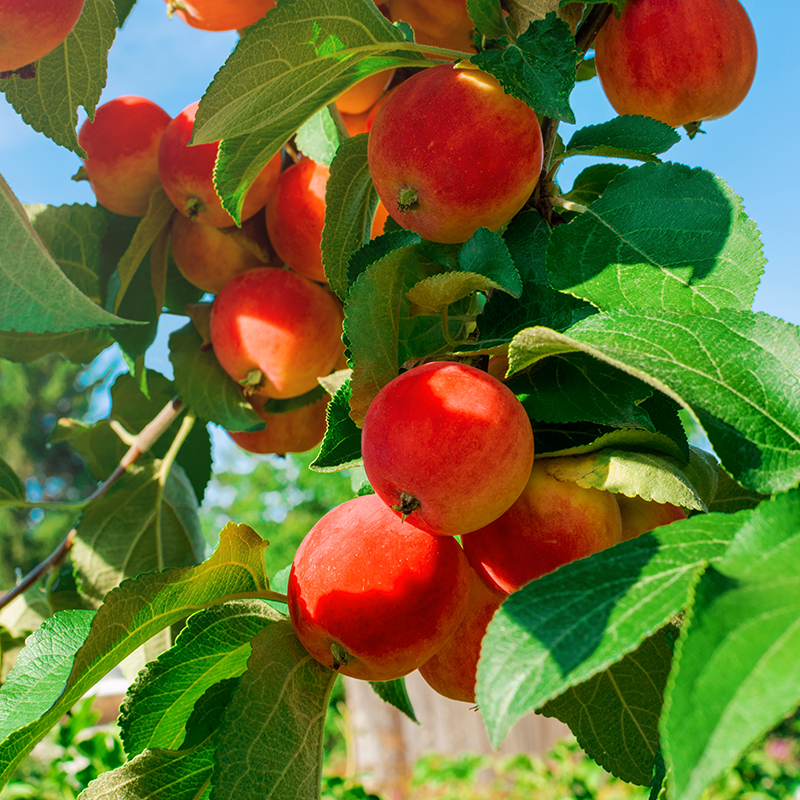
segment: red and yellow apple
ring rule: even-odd
[[[222,3],[218,0],[166,0],[168,16],[175,15],[194,28],[210,31],[240,30],[256,22],[275,6],[275,0],[226,0]]]
[[[299,639],[315,659],[345,675],[375,682],[400,678],[421,666],[446,642],[460,624],[468,604],[472,574],[456,539],[431,536],[402,522],[374,494],[354,498],[329,512],[312,528],[297,550],[291,569],[287,591],[290,616]]]
[[[536,114],[529,106],[508,94],[494,77],[477,69],[463,69],[444,64],[423,70],[399,85],[384,101],[369,132],[368,165],[377,193],[391,215],[403,227],[414,231],[427,240],[445,243],[465,242],[480,226],[496,230],[508,223],[527,201],[538,182],[543,156],[542,136]]]
[[[738,0],[629,0],[619,18],[612,14],[603,26],[595,41],[595,63],[602,87],[610,103],[619,114],[641,114],[677,126],[718,118],[728,114],[742,103],[754,79],[757,57],[756,37],[748,15]]]
[[[686,511],[682,508],[673,504],[650,501],[638,496],[630,497],[617,493],[616,498],[621,513],[622,531],[622,541],[628,541],[656,528],[687,517]]]
[[[375,73],[359,81],[336,98],[335,105],[342,114],[357,115],[369,111],[382,95],[395,73],[394,68]]]
[[[362,431],[362,456],[367,477],[375,492],[409,524],[433,534],[444,535],[466,534],[492,522],[513,504],[528,481],[534,456],[534,442],[530,420],[514,394],[503,384],[484,372],[465,364],[445,361],[428,363],[408,370],[384,386],[369,405]]]
[[[496,591],[511,594],[530,582],[564,565],[619,543],[622,538],[622,525],[619,507],[613,493],[592,488],[584,488],[573,482],[558,480],[548,472],[549,463],[560,459],[536,459],[527,484],[518,499],[504,514],[486,526],[463,537],[462,543],[469,562],[480,578]]]
[[[161,184],[158,165],[158,153],[163,133],[171,119],[168,113],[148,99],[137,96],[121,96],[98,106],[93,120],[86,120],[80,128],[77,141],[85,151],[84,170],[97,199],[98,203],[114,213],[125,216],[142,217],[146,214],[151,194]]]
[[[280,399],[303,395],[318,385],[317,378],[329,374],[340,357],[342,349],[342,308],[334,294],[320,285],[290,270],[272,267],[262,267],[241,273],[226,284],[213,301],[210,322],[210,335],[215,355],[223,369],[249,393]]]
[[[181,213],[204,224],[222,227],[233,225],[235,221],[223,207],[215,188],[213,174],[219,146],[219,142],[188,146],[192,132],[199,101],[189,105],[166,126],[159,149],[158,160],[160,178],[167,195]],[[246,193],[241,218],[246,220],[263,208],[275,190],[281,168],[281,157],[279,152],[266,165]]]

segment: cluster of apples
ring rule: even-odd
[[[300,641],[318,661],[351,677],[381,681],[401,677],[417,669],[437,692],[452,699],[473,702],[481,642],[491,618],[507,596],[558,567],[685,516],[683,509],[588,488],[554,478],[555,466],[567,457],[534,459],[534,441],[530,422],[520,402],[504,383],[487,372],[460,362],[440,361],[413,367],[386,385],[371,402],[361,435],[364,468],[375,494],[359,496],[328,513],[310,531],[295,554],[288,589],[290,615]]]

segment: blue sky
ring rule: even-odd
[[[800,123],[800,61],[797,57],[795,33],[800,27],[800,4],[793,0],[744,0],[759,42],[759,62],[754,86],[743,104],[726,118],[705,124],[706,135],[690,141],[686,138],[667,155],[672,160],[708,169],[721,177],[744,199],[745,209],[758,225],[769,262],[754,307],[800,325],[800,256],[798,252],[794,193],[800,182],[800,164],[794,143]],[[141,94],[162,105],[172,116],[198,98],[236,43],[236,33],[210,33],[192,29],[177,18],[167,19],[164,0],[139,0],[110,52],[108,84],[100,102],[125,94]],[[25,126],[6,102],[0,98],[0,171],[23,202],[64,203],[95,202],[89,184],[69,180],[80,165],[78,157]],[[597,81],[579,85],[572,98],[579,126],[602,122],[614,115]],[[592,161],[574,158],[560,173],[561,184],[568,189],[573,176]],[[574,127],[563,125],[561,133],[568,140]]]

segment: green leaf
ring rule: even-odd
[[[126,752],[131,756],[153,748],[173,750],[181,748],[195,705],[209,688],[223,680],[239,676],[244,672],[251,651],[250,642],[263,627],[284,617],[259,600],[239,600],[217,605],[192,615],[171,649],[149,664],[129,689],[121,707],[119,725]]]
[[[329,107],[324,107],[301,125],[296,134],[296,146],[306,156],[316,162],[330,167],[332,161],[340,144],[339,133]]]
[[[569,224],[555,227],[547,253],[547,266],[553,288],[576,295],[605,310],[616,308],[660,308],[701,312],[730,308],[750,309],[765,262],[756,225],[745,215],[741,201],[722,181],[706,171],[672,163],[649,163],[621,173],[586,211]]]
[[[572,189],[563,197],[569,201],[583,205],[589,205],[601,196],[613,179],[630,168],[626,165],[610,164],[595,164],[585,169],[574,179]]]
[[[506,600],[488,627],[478,668],[476,697],[492,744],[497,747],[515,722],[526,714],[611,666],[662,627],[686,605],[691,586],[707,563],[721,559],[728,543],[751,515],[750,510],[733,515],[701,515],[674,523],[569,564],[528,584]]]
[[[467,0],[467,10],[470,17],[480,34],[488,38],[499,38],[511,32],[506,22],[500,0]]]
[[[80,330],[74,333],[36,334],[5,332],[0,332],[0,358],[16,362],[30,362],[52,353],[60,353],[72,362],[87,364],[114,342],[107,330]]]
[[[263,427],[263,420],[259,417],[245,398],[241,388],[222,368],[211,349],[202,349],[202,340],[192,322],[169,335],[170,360],[174,368],[175,384],[178,393],[187,406],[203,420],[216,423],[229,431],[256,430]]]
[[[645,161],[658,160],[656,155],[665,152],[681,140],[680,135],[669,125],[651,118],[639,115],[622,115],[603,123],[582,128],[575,132],[569,141],[562,159],[577,155],[591,155],[635,159]]]
[[[732,513],[744,509],[753,509],[768,496],[744,488],[731,478],[729,474],[720,467],[718,471],[717,482],[717,489],[712,500],[708,505],[710,511],[715,512]]]
[[[157,460],[146,466],[132,465],[101,499],[94,501],[83,514],[71,554],[82,594],[97,606],[109,591],[126,579],[158,569],[190,566],[199,562],[204,552],[205,542],[200,527],[196,497],[182,469],[176,465],[164,476],[162,462]]]
[[[607,771],[625,781],[645,786],[650,785],[659,741],[658,722],[661,711],[664,690],[670,670],[672,653],[666,633],[659,631],[618,662],[546,704],[542,710],[543,715],[557,718],[569,726],[584,751]]]
[[[22,483],[10,465],[0,458],[0,505],[10,504],[13,505],[20,501],[24,502],[26,498],[25,491]]]
[[[73,705],[113,667],[155,635],[195,611],[227,599],[261,596],[268,590],[268,581],[264,570],[263,549],[268,545],[250,527],[229,523],[220,533],[220,543],[213,555],[201,565],[190,568],[173,568],[163,573],[150,573],[126,582],[111,593],[94,617],[89,635],[81,647],[78,634],[71,634],[70,647],[63,655],[64,661],[72,661],[71,653],[75,653],[70,673],[68,663],[64,664],[57,680],[41,683],[39,674],[42,665],[54,670],[52,660],[34,655],[18,673],[14,682],[9,681],[0,688],[0,704],[10,698],[14,710],[13,723],[0,723],[0,786],[5,782],[17,766],[44,735]],[[57,648],[58,640],[66,635],[58,627],[54,641],[48,636],[42,639],[42,648]],[[25,703],[10,695],[20,684],[24,686]],[[85,624],[79,634],[85,636]],[[61,612],[76,614],[85,612]]]
[[[761,504],[738,533],[725,556],[702,576],[676,650],[676,664],[666,694],[667,713],[662,727],[666,760],[670,769],[670,790],[677,800],[694,800],[701,797],[710,783],[734,765],[750,744],[764,734],[800,705],[800,680],[796,664],[800,649],[800,493],[797,489]]]
[[[343,302],[348,293],[348,263],[351,255],[370,239],[372,221],[378,201],[367,164],[367,133],[346,139],[339,148],[331,165],[331,172],[326,187],[326,205],[325,224],[322,235],[322,251],[325,273],[331,287]]]
[[[282,3],[249,29],[209,86],[199,106],[193,133],[193,143],[214,142],[222,139],[216,173],[217,189],[227,210],[237,219],[247,189],[269,160],[304,123],[348,88],[369,75],[398,66],[424,66],[428,64],[419,47],[405,42],[401,34],[369,0],[325,0],[295,0]],[[246,72],[248,81],[240,80]]]
[[[0,82],[0,91],[4,92],[8,101],[30,127],[83,157],[85,153],[78,143],[76,131],[79,106],[83,106],[92,120],[102,91],[106,84],[107,66],[107,55],[116,35],[117,21],[113,0],[86,0],[81,16],[72,31],[58,47],[35,63],[36,77],[24,80],[16,75]]]
[[[415,723],[419,724],[406,688],[405,678],[400,678],[395,680],[389,681],[377,682],[371,681],[370,685],[379,697],[399,710]]]
[[[290,620],[266,626],[253,640],[251,657],[215,737],[218,752],[225,752],[225,758],[218,761],[213,778],[215,800],[239,800],[244,797],[268,797],[277,800],[302,800],[319,796],[322,764],[322,739],[328,700],[337,673],[311,657],[296,637]],[[254,719],[263,721],[258,725],[251,724]]]
[[[518,335],[510,348],[511,367],[522,368],[546,356],[580,349],[643,379],[690,410],[702,425],[722,465],[745,487],[766,495],[793,487],[800,479],[800,396],[795,389],[800,381],[800,329],[768,315],[729,310],[696,314],[649,310],[634,314],[622,311],[594,315],[570,328],[568,336],[541,328],[532,328]]]
[[[311,469],[318,472],[331,472],[359,465],[361,461],[361,431],[350,417],[350,406],[351,388],[349,380],[336,392],[328,406],[326,433],[317,456],[310,465]]]
[[[120,767],[104,774],[89,784],[88,788],[81,793],[80,800],[206,800],[209,796],[207,789],[214,767],[215,747],[209,739],[194,747],[177,751],[161,750],[149,750]]]
[[[115,9],[118,20],[118,27],[122,28],[134,6],[137,0],[114,0]]]
[[[569,96],[575,84],[575,72],[579,56],[568,24],[551,12],[542,20],[534,20],[525,32],[518,37],[515,43],[500,50],[486,50],[470,59],[478,67],[496,77],[507,93],[526,103],[540,115],[574,123],[576,118],[569,104]]]
[[[104,326],[139,324],[108,313],[79,290],[56,264],[35,232],[24,210],[4,179],[0,175],[0,330],[9,332],[60,333]]]

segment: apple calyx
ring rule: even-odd
[[[397,200],[399,210],[404,213],[412,209],[418,205],[418,193],[415,188],[408,186],[399,191]]]
[[[399,503],[390,507],[395,511],[400,513],[403,523],[411,513],[421,508],[421,503],[417,498],[401,490]]]
[[[186,213],[190,219],[194,219],[204,210],[205,206],[201,200],[196,197],[192,197],[187,202],[185,206]]]
[[[263,373],[259,368],[254,368],[248,372],[246,377],[238,383],[243,387],[245,395],[251,394],[256,392],[265,385],[266,381]]]
[[[333,669],[337,671],[342,667],[347,665],[351,659],[350,655],[340,643],[336,642],[331,644],[331,653],[333,657]]]

